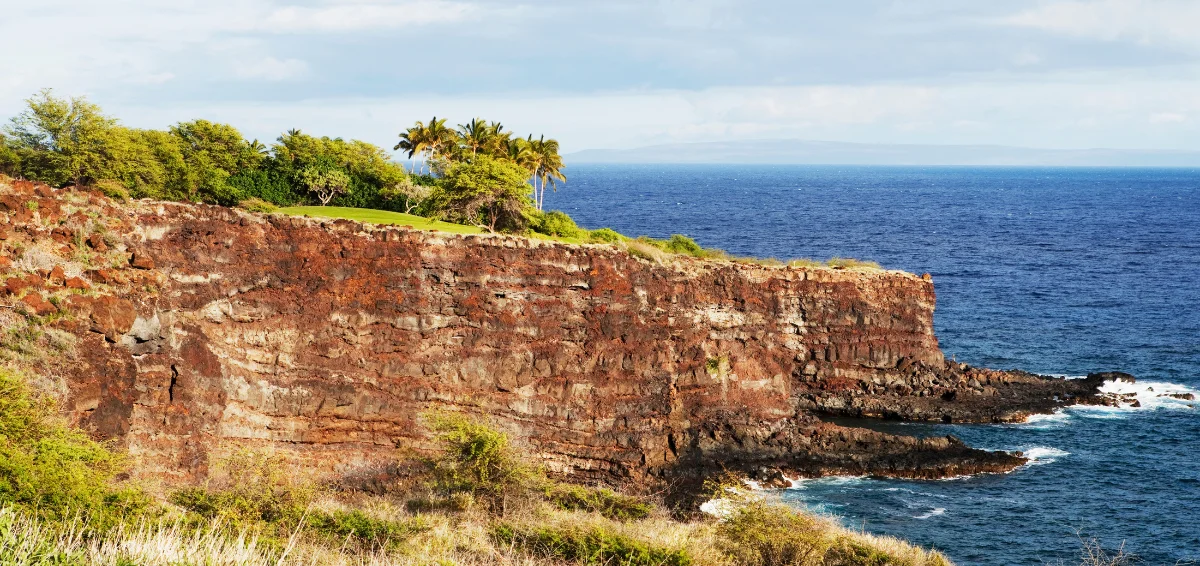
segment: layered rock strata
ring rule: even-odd
[[[12,182],[0,189],[0,231],[7,240],[0,263],[7,275],[0,299],[75,335],[72,363],[43,367],[65,383],[65,411],[78,423],[126,447],[147,474],[187,481],[203,478],[214,459],[239,446],[272,448],[307,470],[338,475],[385,465],[403,454],[431,448],[420,416],[428,410],[452,410],[485,418],[508,433],[556,474],[616,483],[726,469],[809,475],[844,473],[926,478],[1009,470],[1025,461],[1016,455],[973,450],[953,438],[919,440],[822,423],[817,414],[955,422],[1012,422],[1093,396],[1098,380],[1067,381],[947,363],[933,333],[934,291],[931,279],[897,271],[770,267],[680,258],[661,266],[607,245],[572,245],[507,236],[461,235],[274,215],[268,217],[220,207],[144,201],[118,205],[96,194]]]

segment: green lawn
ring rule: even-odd
[[[477,227],[438,221],[414,215],[388,211],[343,207],[300,206],[279,209],[275,212],[292,215],[342,219],[378,224],[405,226],[423,230],[442,231],[463,234],[478,234],[486,232]],[[584,241],[579,238],[571,238],[555,237],[533,233],[532,238],[578,244]]]
[[[365,209],[342,207],[300,206],[296,207],[281,208],[277,212],[292,215],[354,220],[368,223],[405,226],[425,230],[434,230],[465,234],[473,234],[484,233],[482,229],[475,227],[433,220],[415,215],[371,209]]]

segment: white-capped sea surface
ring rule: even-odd
[[[960,565],[1066,564],[1077,558],[1080,538],[1097,537],[1109,548],[1122,544],[1149,565],[1200,559],[1200,403],[1169,396],[1200,393],[1200,169],[1170,169],[637,165],[567,165],[568,183],[546,198],[548,207],[566,211],[588,228],[608,226],[629,235],[689,234],[703,245],[757,257],[853,257],[877,261],[887,267],[932,274],[939,300],[934,323],[945,355],[975,365],[1076,377],[1098,370],[1134,373],[1139,382],[1108,384],[1113,393],[1131,393],[1141,406],[1075,407],[1015,425],[942,425],[838,420],[846,423],[917,436],[954,434],[975,447],[1024,451],[1032,462],[1011,473],[934,481],[831,478],[801,481],[777,494],[789,503],[839,517],[848,526],[896,536],[944,551]]]

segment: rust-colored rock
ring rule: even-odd
[[[18,295],[31,286],[23,278],[11,277],[6,280],[2,290],[5,294]]]
[[[109,295],[104,295],[87,302],[86,308],[92,325],[91,329],[102,334],[111,341],[115,341],[117,337],[125,334],[131,329],[137,318],[137,313],[133,305],[130,301]]]
[[[130,266],[139,269],[149,270],[155,268],[155,264],[152,258],[147,255],[143,252],[135,252],[131,255],[130,262]]]
[[[20,302],[24,304],[28,309],[32,313],[39,316],[45,316],[57,312],[57,308],[38,292],[31,292],[22,297]]]
[[[7,270],[11,268],[13,264],[12,260],[5,256],[0,256],[0,270]]]
[[[64,283],[66,279],[66,275],[64,270],[61,265],[55,265],[50,271],[46,277],[50,283],[60,285]]]
[[[119,278],[117,278],[113,272],[107,269],[88,270],[88,276],[95,282],[103,284],[115,284],[120,282]]]
[[[70,289],[81,290],[85,290],[90,289],[90,285],[85,280],[80,277],[72,277],[65,280],[65,286]]]
[[[1096,380],[1068,381],[947,364],[933,335],[933,282],[905,272],[783,268],[681,258],[667,266],[644,261],[607,245],[569,245],[512,237],[450,234],[278,216],[263,217],[221,207],[139,201],[120,209],[104,208],[104,217],[119,219],[108,236],[134,252],[130,280],[96,270],[88,276],[105,285],[100,297],[72,296],[66,305],[82,319],[80,358],[69,373],[71,417],[100,435],[115,438],[142,462],[138,473],[185,481],[203,478],[211,459],[239,446],[272,447],[300,466],[334,475],[391,463],[400,449],[420,452],[432,446],[419,418],[427,410],[453,410],[489,419],[555,473],[609,482],[695,476],[723,468],[751,472],[768,468],[792,475],[848,473],[924,478],[1009,470],[1025,460],[1013,455],[975,450],[953,439],[914,439],[822,423],[817,413],[961,422],[1009,422],[1092,395]]]
[[[87,245],[99,252],[103,252],[107,251],[108,247],[101,236],[97,233],[93,233],[86,240]]]

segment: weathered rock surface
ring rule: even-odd
[[[153,202],[117,206],[95,193],[36,190],[24,183],[0,190],[0,214],[9,236],[48,244],[60,258],[103,253],[105,262],[66,268],[65,276],[86,278],[90,287],[61,287],[68,316],[57,323],[79,336],[75,361],[62,372],[70,392],[65,408],[77,422],[126,446],[145,472],[186,481],[204,477],[212,458],[239,446],[273,447],[307,469],[336,474],[392,462],[400,451],[430,448],[419,417],[427,409],[448,409],[485,417],[512,435],[554,473],[611,482],[730,469],[749,471],[772,469],[800,475],[871,474],[923,478],[1008,470],[1026,461],[1014,455],[973,450],[952,437],[920,440],[822,423],[815,414],[963,422],[1015,421],[1093,396],[1099,380],[1064,381],[1024,373],[983,370],[946,362],[933,333],[934,290],[931,281],[904,272],[781,268],[685,259],[659,266],[608,246],[578,246],[499,236],[466,236],[281,216],[264,217],[219,207]],[[85,222],[84,210],[102,215],[106,237],[80,239],[47,227]],[[10,299],[30,291],[27,279],[8,279]]]

